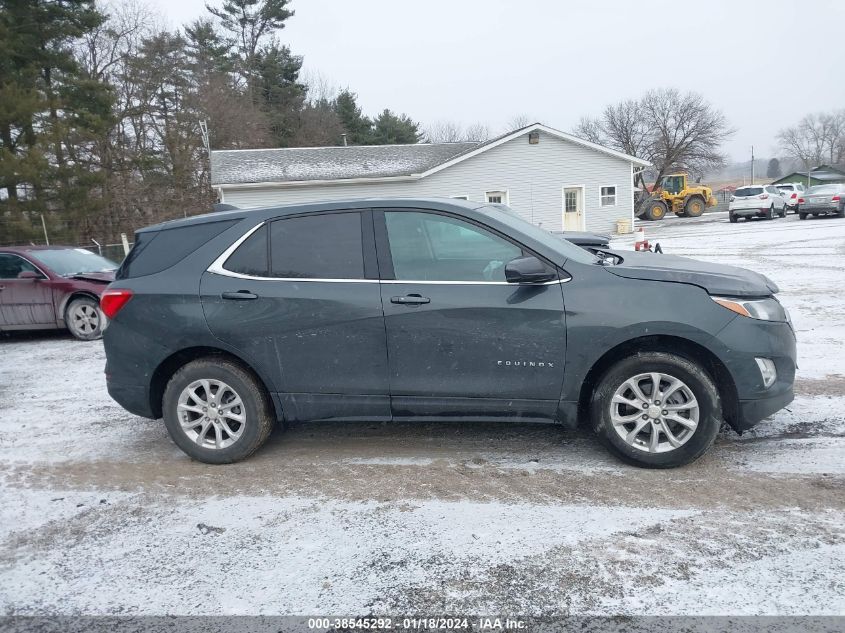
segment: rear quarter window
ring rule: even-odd
[[[123,279],[151,275],[167,269],[176,264],[207,242],[235,224],[238,220],[226,220],[179,227],[152,232],[139,232],[136,236],[135,244],[118,270],[115,279]]]

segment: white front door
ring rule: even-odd
[[[584,186],[576,187],[565,187],[563,191],[563,230],[581,231],[584,230]]]

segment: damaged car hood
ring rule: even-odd
[[[621,277],[637,279],[690,284],[699,286],[712,295],[721,295],[739,297],[755,297],[768,296],[778,292],[778,286],[766,276],[746,269],[727,265],[715,264],[678,256],[658,254],[649,252],[606,251],[622,259],[621,263],[607,268],[608,272]]]
[[[99,282],[107,284],[115,280],[115,271],[108,271],[106,272],[98,272],[78,273],[70,276],[70,278],[86,281]]]

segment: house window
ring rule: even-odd
[[[508,195],[507,191],[489,191],[485,193],[486,197],[486,202],[492,204],[508,204]]]
[[[615,206],[616,204],[616,186],[603,186],[600,190],[600,207]]]
[[[578,211],[578,190],[567,190],[565,193],[565,212],[569,213],[573,213]]]

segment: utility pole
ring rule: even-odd
[[[754,149],[752,144],[751,149],[751,180],[750,185],[754,185],[755,172],[755,168]]]
[[[41,221],[44,234],[45,241],[47,246],[51,245],[50,244],[45,221],[43,214],[40,214]]]

